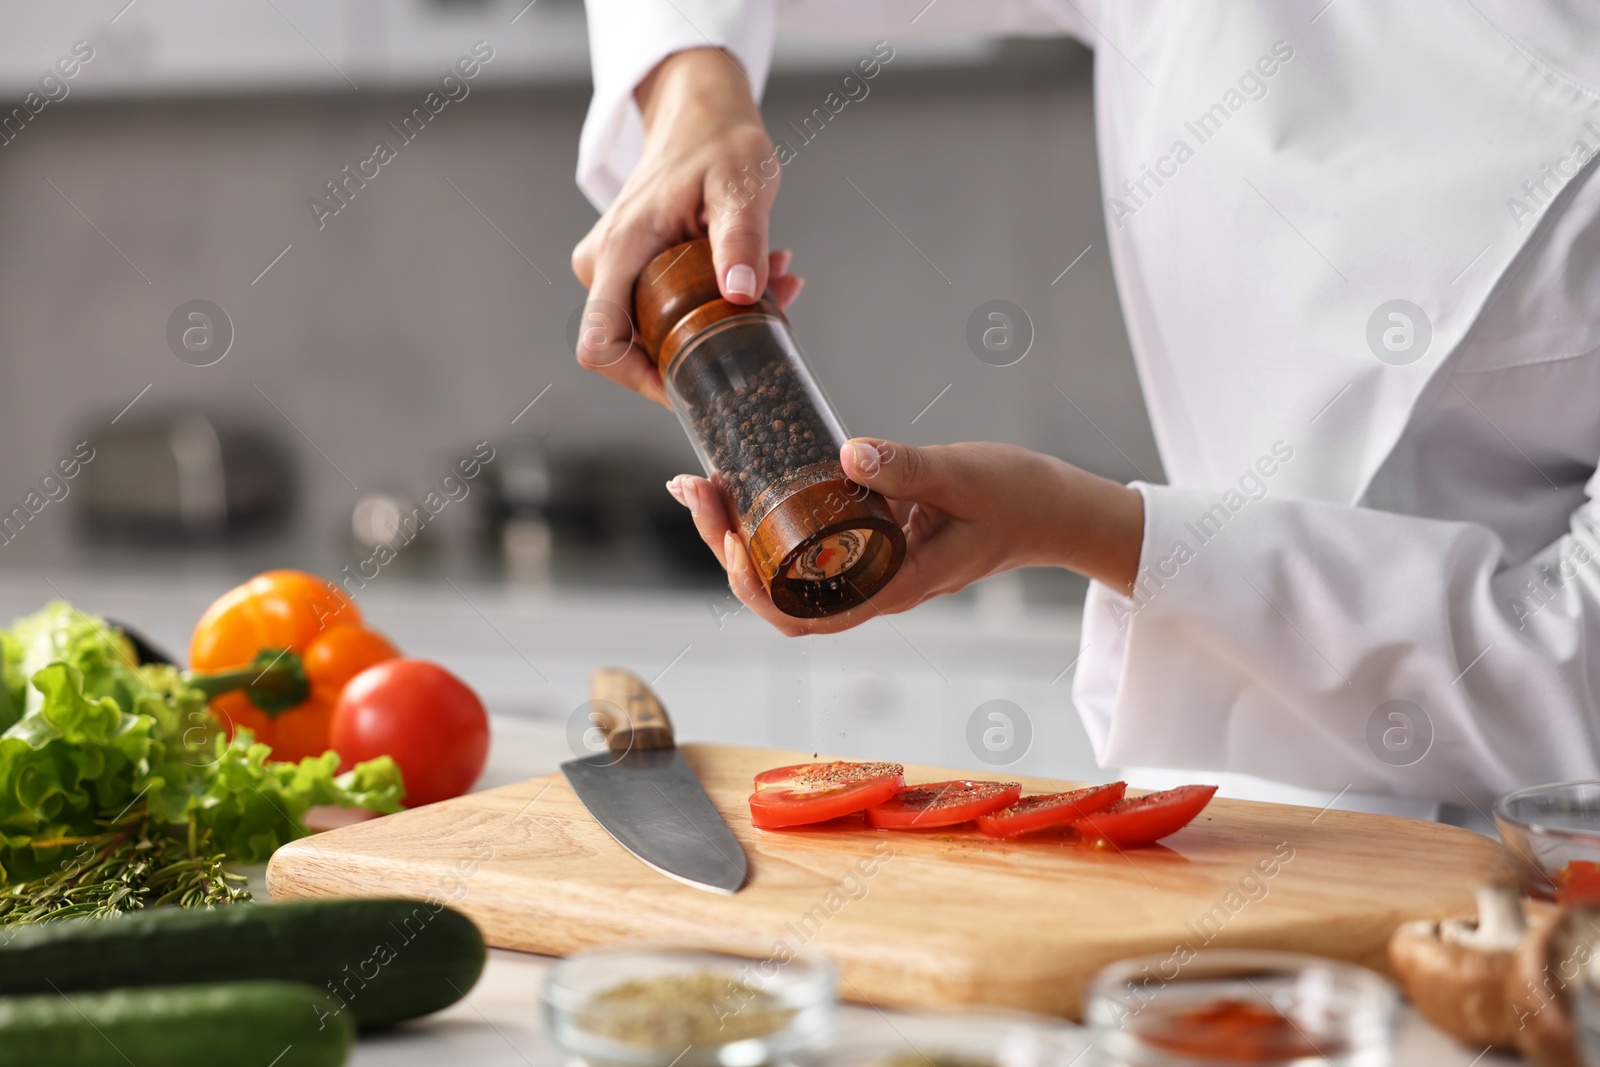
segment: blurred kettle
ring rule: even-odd
[[[206,543],[280,525],[292,512],[293,492],[292,468],[285,448],[269,433],[196,411],[182,411],[130,419],[93,431],[96,459],[83,467],[79,498],[81,515],[92,535],[112,539]]]

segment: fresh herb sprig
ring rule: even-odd
[[[140,805],[104,827],[106,832],[70,841],[74,852],[53,874],[0,889],[0,928],[71,918],[105,918],[125,912],[166,905],[206,907],[251,900],[245,877],[225,868],[226,854],[210,850],[209,834],[202,834],[193,844],[152,825],[148,808]]]

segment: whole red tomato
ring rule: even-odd
[[[347,683],[334,710],[330,732],[331,747],[340,754],[342,770],[386,753],[401,767],[406,793],[403,804],[412,808],[463,794],[472,786],[486,763],[490,730],[485,709],[477,696],[461,679],[434,663],[413,659],[394,659],[366,669]]]

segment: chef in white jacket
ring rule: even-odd
[[[1600,8],[1586,0],[881,0],[587,0],[596,89],[580,147],[579,184],[604,213],[573,259],[596,304],[626,305],[638,269],[665,246],[709,230],[725,297],[747,304],[766,288],[787,304],[800,283],[766,246],[766,217],[781,171],[756,109],[777,22],[878,43],[948,33],[1071,34],[1095,49],[1094,93],[1107,229],[1123,308],[1169,485],[1117,484],[1023,449],[984,443],[925,448],[860,438],[844,447],[846,472],[897,502],[912,543],[905,568],[870,606],[822,623],[839,630],[1017,565],[1066,565],[1092,578],[1074,695],[1101,763],[1242,772],[1321,790],[1421,798],[1484,808],[1495,794],[1534,782],[1600,776],[1600,178]],[[723,503],[704,479],[682,476],[668,487],[689,508],[741,600],[788,633],[819,627],[780,615],[761,592]],[[589,337],[578,359],[657,400],[660,379],[625,334]]]

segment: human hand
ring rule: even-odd
[[[728,573],[730,588],[740,601],[788,636],[846,630],[878,615],[903,612],[935,596],[953,593],[986,576],[1022,566],[1063,566],[1128,592],[1138,571],[1144,521],[1142,496],[1135,490],[1054,459],[1013,445],[974,443],[919,448],[872,438],[856,438],[842,446],[840,460],[849,479],[884,494],[906,533],[907,553],[899,572],[871,601],[840,614],[818,619],[798,619],[782,613],[772,602],[750,562],[731,503],[708,479],[682,474],[667,484],[668,491],[691,511],[699,533]]]
[[[768,217],[780,178],[778,163],[744,71],[728,53],[712,47],[682,51],[665,58],[635,91],[647,129],[643,155],[618,196],[573,251],[572,270],[589,290],[576,356],[581,364],[658,402],[667,403],[658,372],[646,353],[633,343],[632,296],[635,279],[652,258],[678,242],[708,236],[723,298],[735,304],[754,304],[768,288],[781,308],[797,297],[804,281],[788,274],[789,254],[767,248]]]

